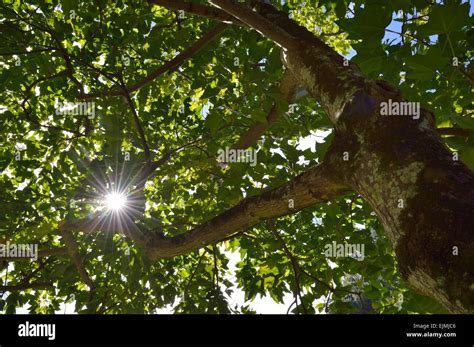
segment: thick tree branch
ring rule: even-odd
[[[123,220],[120,226],[107,221],[107,216],[99,216],[91,220],[89,219],[64,222],[61,226],[61,231],[78,231],[88,233],[101,231],[121,233],[133,240],[146,251],[150,259],[154,260],[182,255],[221,241],[252,227],[266,220],[275,218],[289,214],[293,214],[305,208],[319,203],[327,201],[351,191],[348,187],[333,179],[336,175],[326,166],[322,164],[307,171],[278,188],[265,192],[260,195],[243,199],[240,203],[206,222],[182,234],[172,237],[165,236],[161,233],[153,232],[145,229],[131,220]]]
[[[39,250],[38,253],[38,258],[42,258],[50,256],[63,256],[68,255],[67,248],[65,247],[57,247],[59,248],[55,248],[43,250]],[[7,262],[14,261],[20,261],[29,260],[32,258],[20,257],[2,257],[4,258],[0,258],[0,261],[9,261]]]
[[[296,78],[321,105],[333,123],[337,125],[339,117],[348,103],[356,93],[367,88],[377,87],[376,83],[369,80],[361,74],[357,66],[352,63],[347,66],[343,57],[305,28],[288,18],[287,14],[266,3],[258,1],[251,1],[257,11],[251,9],[229,0],[212,0],[211,2],[242,21],[276,43],[283,47],[283,59],[285,64],[293,73]]]
[[[253,11],[249,8],[245,7],[230,0],[211,0],[210,2],[246,24],[250,27],[255,29],[287,50],[297,49],[298,48],[295,44],[295,38],[293,37],[286,31],[277,26],[266,18]]]
[[[261,137],[270,126],[277,121],[278,117],[279,110],[277,105],[273,104],[269,113],[267,116],[267,120],[265,123],[259,122],[255,124],[244,134],[241,137],[233,146],[232,148],[237,149],[245,149],[255,144]],[[281,98],[289,103],[293,101],[298,84],[289,70],[285,70],[285,72],[280,83],[280,87],[279,90],[281,94]]]
[[[185,254],[211,244],[218,242],[228,236],[249,228],[258,224],[265,220],[291,214],[310,206],[330,200],[349,191],[347,187],[333,180],[334,175],[329,168],[324,165],[319,165],[296,177],[281,187],[268,191],[260,195],[243,199],[240,203],[199,226],[183,234],[173,237],[167,237],[157,234],[149,235],[145,242],[147,252],[151,259],[165,258]]]
[[[36,283],[24,283],[16,285],[14,285],[0,286],[0,291],[3,292],[20,291],[30,289],[46,289],[55,287],[50,283],[47,283],[40,282]]]
[[[437,300],[452,312],[463,313],[474,312],[473,267],[472,247],[474,222],[470,213],[474,208],[474,174],[460,161],[455,161],[436,131],[433,114],[422,107],[417,119],[410,117],[384,117],[379,110],[387,100],[404,102],[401,92],[386,83],[372,80],[362,74],[355,64],[348,62],[334,50],[305,28],[288,18],[287,14],[275,8],[267,1],[250,0],[256,12],[228,0],[210,0],[227,12],[246,23],[284,48],[283,57],[284,63],[293,73],[297,79],[320,104],[335,127],[335,136],[332,143],[332,150],[325,158],[344,183],[362,196],[376,212],[396,253],[401,275],[412,288]],[[454,254],[453,249],[465,249],[464,253]]]
[[[182,11],[199,16],[222,22],[236,25],[243,26],[244,24],[235,18],[231,16],[225,12],[214,7],[197,4],[188,1],[178,0],[146,0],[150,3],[164,7],[169,9],[178,11]]]

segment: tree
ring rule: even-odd
[[[371,303],[366,312],[474,312],[474,219],[474,164],[472,102],[472,33],[468,2],[453,0],[440,4],[425,0],[379,1],[326,0],[285,3],[277,8],[267,1],[250,0],[240,3],[229,0],[195,1],[176,0],[122,1],[97,7],[87,2],[12,2],[2,5],[2,113],[1,178],[4,244],[39,244],[38,262],[10,256],[2,258],[3,295],[0,308],[9,313],[27,303],[31,312],[55,312],[61,302],[75,302],[77,311],[102,313],[147,312],[172,304],[176,312],[252,312],[247,304],[260,293],[281,302],[287,292],[294,296],[293,313],[358,311],[354,302]],[[228,297],[237,286],[245,292],[246,304],[230,306]],[[314,151],[297,145],[303,136],[321,136]],[[353,48],[357,54],[350,60],[345,58]]]

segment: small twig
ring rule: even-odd
[[[151,156],[149,147],[146,138],[144,131],[134,104],[130,96],[129,90],[128,90],[126,86],[123,82],[123,80],[121,80],[121,87],[123,91],[124,97],[130,108],[131,109],[135,125],[137,131],[141,140],[144,151],[145,157],[147,162],[151,162]]]
[[[446,127],[444,128],[438,128],[436,129],[439,135],[447,135],[458,136],[468,138],[470,137],[470,133],[468,130],[461,128]]]
[[[289,306],[286,313],[288,315],[290,311],[291,307],[293,307],[296,303],[297,305],[297,302],[296,297],[295,299]]]
[[[169,71],[176,69],[185,61],[191,57],[220,35],[227,27],[227,25],[223,23],[219,23],[191,46],[179,54],[174,58],[170,60],[141,80],[132,85],[127,88],[128,92],[132,93],[147,85],[160,76]],[[86,99],[104,96],[118,96],[123,95],[123,90],[111,90],[88,94],[83,94],[80,98]]]
[[[183,297],[186,298],[190,285],[203,259],[207,252],[205,249],[199,260],[194,270],[189,279],[183,294]]]
[[[219,276],[218,263],[216,251],[216,247],[214,245],[212,248],[213,253],[214,269],[214,279],[216,290],[219,290]]]
[[[296,290],[294,293],[296,303],[298,298],[299,298],[302,307],[305,314],[308,314],[302,298],[300,281],[301,269],[298,260],[294,256],[287,246],[285,242],[275,229],[274,225],[271,221],[267,221],[267,225],[269,229],[273,234],[279,241],[286,255],[287,255],[291,262],[293,270],[295,281],[295,286]],[[298,312],[298,304],[296,307]]]
[[[332,293],[331,291],[330,293],[328,293],[327,299],[325,305],[325,312],[328,313],[329,311],[329,303]]]

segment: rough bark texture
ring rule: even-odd
[[[157,5],[165,7],[172,10],[181,11],[202,17],[211,18],[215,20],[233,24],[238,25],[244,25],[233,17],[222,11],[218,9],[207,6],[185,1],[167,0],[146,0],[150,3],[153,3]]]
[[[259,13],[294,37],[300,48],[285,51],[285,63],[313,97],[319,101],[334,124],[336,133],[334,146],[325,159],[340,175],[342,181],[359,193],[367,200],[379,217],[396,252],[402,275],[411,287],[421,293],[435,298],[451,311],[463,313],[474,312],[474,220],[471,215],[474,210],[474,175],[462,162],[456,161],[435,130],[433,114],[423,109],[418,120],[410,116],[380,116],[380,104],[389,100],[403,101],[397,90],[382,82],[371,81],[364,77],[354,65],[344,66],[342,58],[304,28],[300,27],[269,5],[261,5]]]
[[[150,258],[154,260],[182,255],[220,241],[225,238],[259,224],[265,220],[295,213],[303,209],[316,204],[329,201],[340,195],[350,192],[349,188],[336,179],[336,174],[324,163],[294,178],[287,183],[275,189],[269,190],[257,196],[245,198],[241,202],[206,222],[188,231],[173,237],[166,236],[159,232],[152,232],[145,229],[131,218],[114,219],[106,215],[100,214],[93,218],[63,222],[60,227],[62,232],[79,231],[86,233],[101,232],[121,233],[133,240],[145,250]]]
[[[278,188],[266,192],[258,196],[246,198],[235,206],[205,223],[176,237],[165,237],[155,234],[144,242],[147,252],[151,259],[166,258],[188,253],[208,245],[220,241],[226,237],[245,230],[266,220],[294,213],[307,207],[330,200],[349,191],[346,186],[331,178],[335,175],[323,165],[314,168],[296,177],[288,183]]]
[[[426,120],[419,121],[403,118],[381,118],[375,110],[365,125],[354,133],[340,133],[334,148],[339,148],[332,153],[331,162],[338,167],[344,182],[362,195],[376,212],[396,252],[401,273],[411,287],[423,294],[428,295],[436,299],[453,312],[472,312],[474,305],[474,279],[473,275],[474,263],[474,221],[471,214],[474,209],[474,177],[467,167],[459,161],[453,160],[453,156],[442,143],[434,130]],[[349,152],[349,160],[343,161],[343,152]]]
[[[261,0],[250,0],[253,10],[230,0],[210,0],[218,9],[183,1],[148,0],[153,3],[176,10],[182,10],[202,16],[253,28],[282,47],[285,64],[298,84],[304,87],[321,105],[334,125],[335,137],[322,166],[311,169],[280,187],[257,196],[244,199],[237,205],[194,229],[172,238],[144,231],[130,219],[127,235],[145,248],[152,259],[181,255],[219,241],[266,220],[288,214],[341,195],[352,189],[361,194],[377,213],[396,252],[401,273],[410,286],[421,293],[435,298],[452,312],[474,312],[474,217],[474,174],[463,164],[454,158],[435,130],[433,114],[424,109],[418,120],[408,116],[380,116],[381,101],[404,101],[398,91],[384,82],[371,80],[365,77],[354,64],[345,62],[343,58],[305,28],[298,25],[272,6]],[[79,230],[86,232],[101,230],[105,227],[100,219],[64,223],[61,227],[62,231]],[[260,126],[248,136],[253,140],[266,129]],[[144,178],[153,171],[151,165],[144,173]],[[294,208],[290,207],[290,199],[294,201]],[[113,231],[122,231],[113,226]],[[78,259],[74,251],[71,256]]]

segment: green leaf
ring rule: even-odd
[[[408,67],[407,78],[412,79],[424,81],[425,80],[429,80],[433,78],[437,75],[437,71],[441,69],[449,62],[449,58],[443,56],[441,51],[435,47],[433,47],[428,50],[427,54],[423,55],[417,54],[419,55],[409,56],[404,59],[405,63]]]
[[[207,117],[206,120],[206,126],[210,131],[212,135],[212,136],[216,136],[220,127],[223,125],[222,115],[217,112],[210,112]]]
[[[391,21],[391,11],[387,10],[384,6],[378,5],[372,5],[368,4],[362,9],[358,10],[353,18],[339,20],[337,23],[342,29],[349,33],[349,37],[353,39],[363,39],[365,43],[369,45],[380,42],[385,33],[385,29]]]
[[[469,3],[459,4],[451,2],[449,4],[443,5],[438,5],[440,4],[433,5],[432,9],[429,15],[428,23],[418,29],[421,35],[430,35],[448,33],[461,29],[466,26],[472,25],[469,16]]]

